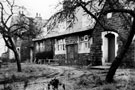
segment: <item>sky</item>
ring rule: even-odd
[[[55,12],[58,10],[55,9],[58,4],[60,0],[16,0],[16,4],[21,5],[19,6],[24,6],[30,14],[30,16],[35,17],[36,15],[36,13],[40,13],[42,17],[42,18],[47,19]]]
[[[19,5],[20,6],[24,6],[27,10],[29,14],[29,16],[34,17],[36,16],[36,13],[39,13],[43,19],[47,19],[57,11],[56,9],[55,9],[58,4],[60,1],[61,0],[15,0],[15,4]],[[4,42],[2,38],[0,38],[0,57],[2,53],[5,52],[6,49],[5,46]]]

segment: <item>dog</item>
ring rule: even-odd
[[[63,90],[65,90],[65,84],[61,83],[58,79],[55,78],[51,80],[48,84],[48,90],[50,90],[51,85],[52,86],[52,90],[58,90],[58,87],[61,86],[62,86]]]

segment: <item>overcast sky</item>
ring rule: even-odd
[[[41,15],[44,19],[48,19],[55,11],[56,13],[55,7],[56,9],[56,6],[60,0],[16,0],[16,4],[20,4],[18,5],[26,7],[31,16],[34,16],[32,17],[36,16],[36,13],[40,13]]]

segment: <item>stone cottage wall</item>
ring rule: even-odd
[[[126,42],[127,37],[129,33],[130,27],[129,25],[131,24],[131,18],[125,14],[123,14],[113,13],[111,18],[107,19],[106,17],[106,22],[105,26],[109,28],[110,29],[112,29],[117,30],[115,31],[119,33],[118,42],[117,40],[118,44],[118,52],[116,53],[120,53],[120,49],[122,45]],[[134,40],[131,45],[130,46],[130,47],[128,51],[124,57],[124,59],[122,65],[122,66],[131,67],[135,66],[134,57],[134,53],[135,47],[134,49],[135,45],[134,47]]]
[[[100,33],[104,32],[103,28],[98,24],[97,23],[94,29],[94,32],[92,33],[89,32],[89,33],[92,37],[93,38],[93,42],[91,46],[90,53],[78,53],[77,56],[77,62],[75,62],[75,64],[80,65],[86,65],[90,64],[95,65],[102,65],[102,59],[103,55],[102,48],[103,43],[101,35],[103,35]],[[117,40],[118,46],[118,50],[123,44],[123,42],[124,44],[128,34],[128,32],[130,28],[131,27],[126,26],[126,24],[125,20],[123,16],[121,16],[121,14],[114,13],[111,18],[107,18],[105,15],[102,19],[101,17],[101,20],[104,26],[110,29],[108,30],[112,30],[112,31],[117,33],[117,32],[119,33],[119,37],[117,38],[118,42]],[[53,53],[53,58],[55,59],[59,59],[61,64],[68,65],[67,57],[67,53],[65,54],[57,54],[57,55],[53,52],[55,52],[55,46],[54,48],[55,40],[59,37],[54,37],[56,38],[46,39],[45,42],[45,51],[52,51]],[[133,42],[132,45],[131,44],[130,48],[124,58],[123,66],[124,65],[128,65],[132,66],[135,65],[131,62],[133,61],[134,63],[134,48],[135,50],[134,46],[135,46]],[[67,35],[60,38],[65,38],[66,40],[66,45],[71,44],[77,44],[78,46],[78,37],[79,35],[83,35],[84,34],[85,36],[86,32],[85,34],[83,33],[79,34],[75,33],[77,34]],[[116,53],[119,53],[119,49],[118,52]]]
[[[91,63],[92,63],[91,57],[90,53],[78,53],[78,49],[77,52],[76,56],[77,58],[77,59],[72,61],[68,61],[67,58],[67,51],[66,54],[60,54],[54,55],[54,59],[59,59],[60,60],[60,64],[63,65],[87,65]],[[78,48],[78,39],[78,38],[80,34],[75,34],[77,35],[69,35],[65,36],[66,44],[66,46],[72,44],[73,44],[77,45]],[[83,35],[82,33],[81,35]]]
[[[135,42],[133,41],[128,50],[125,56],[124,55],[123,64],[122,62],[121,67],[127,67],[127,68],[131,67],[135,67]]]
[[[88,53],[81,53],[83,54],[78,54],[78,65],[88,65],[92,63],[91,56],[90,55],[92,54]]]
[[[118,52],[116,53],[120,53],[119,52],[120,47],[124,44],[122,43],[125,43],[128,33],[130,29],[130,28],[126,23],[128,22],[125,22],[125,16],[124,16],[120,14],[114,13],[111,18],[108,18],[105,16],[102,17],[101,15],[102,19],[101,17],[100,20],[104,26],[113,32],[119,33],[119,35],[117,39],[118,41],[117,40],[118,44]],[[103,28],[99,26],[101,25],[97,24],[96,25],[94,29],[94,31],[92,35],[93,39],[93,43],[91,47],[90,60],[92,60],[92,65],[100,65],[102,64],[101,60],[102,62],[102,57],[103,53],[101,48],[103,44],[101,36],[101,33],[104,32]],[[124,59],[124,60],[123,64],[126,65],[127,65],[128,62],[131,67],[132,62],[130,61],[134,61],[134,44],[133,42]],[[129,18],[128,16],[127,18]]]
[[[96,26],[94,31],[92,35],[93,39],[93,43],[91,47],[91,53],[90,54],[92,62],[92,65],[100,65],[103,63],[101,62],[102,56],[101,46],[102,44],[101,33],[103,30],[97,23],[97,26]]]

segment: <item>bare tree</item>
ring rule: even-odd
[[[108,82],[112,82],[113,80],[113,76],[114,76],[117,69],[121,64],[125,55],[128,50],[130,45],[131,45],[135,32],[135,20],[134,20],[135,18],[135,14],[134,9],[135,1],[133,0],[128,0],[124,2],[124,0],[121,0],[121,3],[117,0],[111,0],[108,2],[110,6],[110,10],[105,11],[105,14],[111,12],[120,13],[124,14],[129,15],[133,18],[133,22],[131,19],[130,23],[126,18],[127,23],[130,27],[129,35],[127,37],[126,41],[120,49],[120,54],[119,52],[117,56],[116,56],[114,61],[113,61],[108,73],[106,77],[106,81]],[[133,8],[130,8],[130,4],[129,6],[130,3],[134,3],[132,4]],[[118,5],[122,4],[120,3],[124,4],[125,5],[121,7]],[[126,6],[127,3],[127,7],[126,8],[122,8]]]
[[[122,15],[125,19],[126,23],[128,24],[130,28],[129,33],[125,41],[125,42],[119,50],[120,50],[119,54],[116,57],[114,61],[113,61],[108,73],[106,77],[106,81],[108,82],[112,82],[113,80],[113,76],[114,76],[117,69],[120,65],[121,64],[124,57],[132,41],[135,31],[135,15],[134,8],[130,9],[131,8],[125,8],[126,4],[128,6],[130,6],[129,3],[135,3],[135,1],[133,0],[127,0],[125,3],[124,1],[126,0],[62,0],[64,1],[59,4],[63,6],[61,10],[54,14],[48,21],[48,26],[50,26],[49,30],[50,30],[56,27],[60,22],[67,21],[70,25],[68,26],[72,26],[76,18],[75,17],[75,12],[78,7],[81,7],[87,15],[90,15],[96,22],[98,24],[105,30],[103,31],[108,31],[110,30],[118,33],[121,38],[121,34],[116,30],[108,28],[104,25],[100,19],[100,17],[112,12],[118,13],[122,14]],[[133,18],[133,21],[127,19],[126,15],[128,15]],[[97,1],[96,4],[93,2]],[[94,30],[94,28],[92,32],[93,34]]]
[[[14,39],[12,38],[15,37],[20,37],[22,36],[20,32],[22,32],[22,31],[27,29],[26,26],[25,22],[23,20],[24,15],[23,14],[19,16],[19,21],[16,23],[10,25],[10,22],[13,17],[15,13],[14,14],[14,10],[17,10],[18,6],[16,5],[15,4],[15,0],[1,0],[0,3],[0,32],[4,40],[7,47],[13,51],[16,61],[18,70],[18,72],[21,72],[22,71],[20,62],[19,57],[18,51],[17,51]]]

